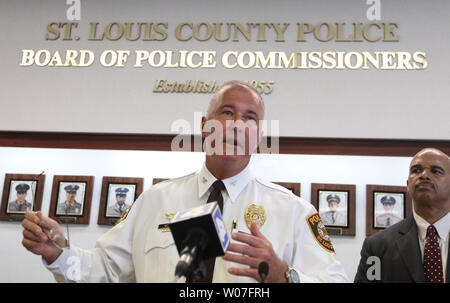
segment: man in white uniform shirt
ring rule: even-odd
[[[23,245],[32,252],[43,256],[44,263],[58,281],[107,282],[172,282],[179,256],[171,233],[157,228],[160,224],[167,223],[177,211],[205,204],[213,189],[212,184],[220,180],[224,183],[221,192],[223,199],[223,218],[228,232],[236,224],[226,256],[216,258],[212,282],[259,282],[258,266],[263,260],[269,264],[269,273],[265,282],[343,282],[348,281],[342,266],[336,259],[333,247],[318,214],[312,205],[280,186],[258,179],[253,175],[249,166],[251,155],[257,148],[261,138],[259,123],[264,117],[264,104],[257,91],[245,84],[234,81],[221,86],[212,99],[206,117],[202,117],[202,136],[207,147],[205,163],[199,172],[183,177],[161,182],[145,191],[129,209],[124,219],[97,241],[95,249],[85,250],[72,245],[68,248],[60,249],[51,242],[44,231],[50,228],[57,229],[60,236],[56,241],[61,248],[67,244],[57,224],[39,213],[28,212],[23,223],[24,229]],[[70,260],[74,257],[80,260],[80,271],[78,275],[69,274]]]

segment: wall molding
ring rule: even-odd
[[[85,133],[51,132],[0,131],[0,146],[7,147],[63,148],[74,149],[91,149],[169,151],[171,150],[171,143],[175,135],[136,134]],[[374,139],[324,138],[279,137],[280,154],[304,154],[327,155],[353,155],[376,156],[412,156],[424,147],[435,147],[450,155],[450,140],[408,140]],[[187,136],[193,141],[195,136]]]

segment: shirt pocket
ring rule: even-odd
[[[172,236],[170,232],[163,232],[158,230],[157,232],[149,232],[147,236],[144,248],[145,270],[145,282],[172,282],[174,277],[176,262],[177,264],[179,258],[177,249]]]

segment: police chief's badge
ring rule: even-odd
[[[250,228],[252,223],[255,222],[259,230],[265,222],[266,218],[266,212],[263,206],[258,206],[254,204],[249,205],[246,210],[244,215],[246,224],[250,230]]]
[[[335,253],[334,249],[327,231],[320,217],[318,212],[316,212],[308,217],[307,220],[308,225],[314,237],[321,247],[322,247],[329,252],[334,253]]]

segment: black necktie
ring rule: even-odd
[[[207,201],[207,203],[218,201],[217,202],[221,211],[221,214],[223,211],[223,198],[221,192],[221,190],[225,189],[225,187],[224,183],[220,180],[216,180],[212,185],[213,189]]]
[[[223,197],[221,193],[221,190],[226,188],[225,187],[224,183],[220,180],[216,180],[212,185],[213,189],[208,198],[207,203],[214,202],[218,201],[217,202],[222,213],[223,209]],[[206,274],[204,278],[202,279],[198,279],[194,282],[199,283],[211,283],[212,281],[214,270],[215,262],[215,258],[211,258],[207,260],[203,260],[206,268]]]

